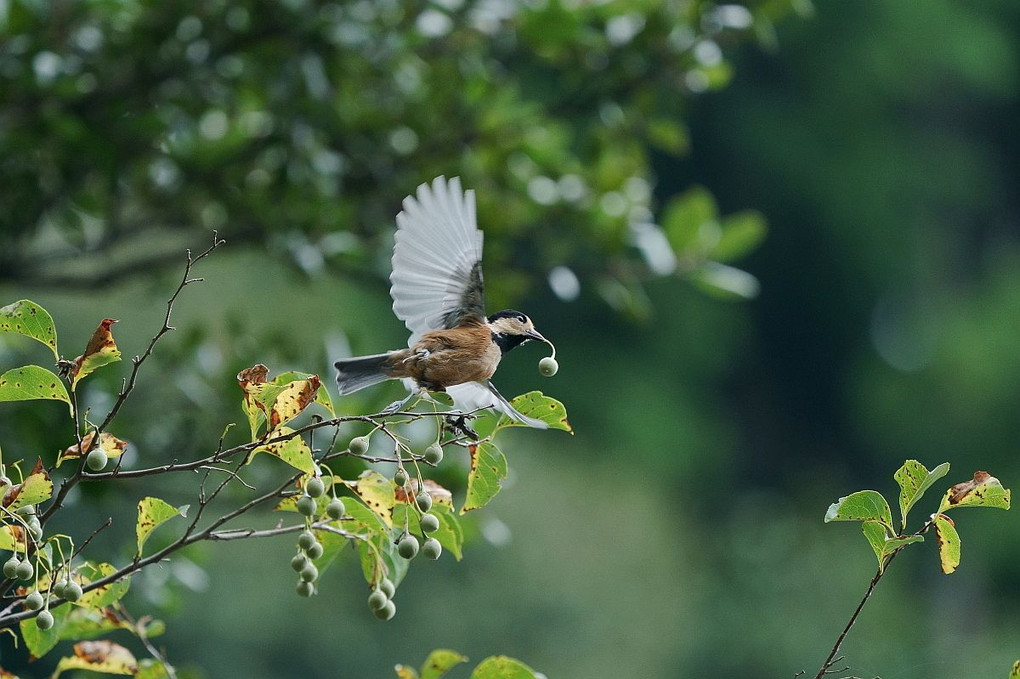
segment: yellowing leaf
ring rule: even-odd
[[[891,534],[893,532],[891,511],[887,502],[881,494],[872,490],[863,490],[841,498],[829,507],[824,518],[825,523],[833,521],[876,521],[888,528]]]
[[[66,403],[73,414],[70,398],[64,385],[54,373],[44,368],[32,365],[10,370],[0,376],[0,402],[45,399],[62,401]]]
[[[166,666],[159,660],[148,658],[141,661],[138,671],[136,675],[136,679],[170,679],[170,675],[167,670]]]
[[[266,421],[265,408],[257,397],[263,390],[268,374],[268,367],[262,364],[257,364],[252,367],[239,372],[236,378],[240,387],[245,394],[242,404],[250,424],[252,440],[258,438],[258,431],[262,423]]]
[[[316,395],[320,387],[320,381],[318,377],[313,375],[311,378],[292,381],[284,386],[277,395],[271,406],[270,415],[270,431],[276,430],[280,425],[289,421],[298,415],[311,403],[316,400]]]
[[[946,574],[950,574],[955,571],[961,560],[961,541],[953,521],[941,513],[935,517],[935,526],[942,571]]]
[[[51,316],[44,308],[29,300],[21,300],[7,306],[0,308],[0,333],[16,333],[36,340],[44,344],[51,349],[56,360],[60,359],[57,347],[55,327]]]
[[[467,661],[467,657],[454,651],[446,649],[437,649],[432,651],[421,668],[421,679],[440,679],[453,667],[459,664]]]
[[[90,451],[96,448],[103,450],[109,458],[117,458],[125,453],[128,443],[107,432],[101,432],[98,443],[92,444],[95,434],[94,430],[87,433],[82,439],[82,446],[84,450]],[[63,460],[81,458],[81,449],[78,444],[74,444],[65,450],[58,461],[58,466]]]
[[[53,485],[48,472],[44,469],[40,458],[30,474],[23,482],[10,487],[4,494],[1,502],[10,512],[29,505],[35,505],[47,500],[52,496]]]
[[[130,588],[130,579],[126,578],[86,592],[77,604],[87,608],[101,609],[111,605],[122,598]],[[77,579],[83,587],[108,576],[116,572],[116,568],[107,562],[98,564],[87,562],[77,569]]]
[[[418,673],[412,668],[398,663],[394,668],[397,675],[398,679],[419,679]]]
[[[348,484],[367,506],[375,514],[389,527],[393,526],[393,509],[396,503],[395,490],[395,485],[392,480],[373,470],[365,470],[359,477],[357,481]]]
[[[976,471],[972,480],[953,485],[946,493],[941,503],[938,512],[942,512],[959,507],[989,507],[1009,510],[1010,505],[1010,490],[1004,488],[999,480],[983,471]]]
[[[267,453],[282,460],[296,469],[310,475],[314,475],[316,471],[311,450],[300,436],[292,436],[284,440],[274,440],[253,450],[248,461],[248,465],[258,453]],[[284,426],[272,434],[272,439],[293,434],[293,430]]]
[[[461,510],[461,514],[485,506],[501,491],[501,483],[506,477],[508,472],[506,459],[502,452],[493,444],[488,442],[483,442],[476,445],[469,446],[470,460],[470,468],[465,503]]]
[[[105,318],[101,322],[91,337],[83,354],[77,357],[71,370],[72,380],[72,391],[76,388],[77,382],[97,369],[106,365],[120,360],[121,354],[114,340],[111,328],[117,319]]]
[[[176,509],[158,497],[145,497],[138,504],[138,513],[136,525],[137,553],[140,557],[143,552],[143,545],[152,531],[167,521],[177,516],[186,516],[187,505]]]
[[[262,364],[257,364],[237,374],[238,384],[245,394],[242,404],[249,421],[253,440],[258,437],[258,433],[264,423],[269,422],[268,432],[275,430],[298,415],[313,402],[320,403],[333,415],[333,407],[327,390],[321,384],[319,377],[313,374],[300,373],[293,371],[283,373],[272,380],[268,382],[268,368]]]
[[[1012,670],[1010,674],[1009,679],[1020,679],[1020,659],[1013,664]]]
[[[0,525],[0,550],[4,550],[22,552],[26,552],[26,544],[27,534],[25,530],[22,526],[15,524]]]
[[[61,659],[57,667],[54,677],[69,669],[78,669],[107,674],[124,675],[135,675],[138,671],[138,662],[128,649],[107,640],[84,641],[74,645],[74,656]]]
[[[478,665],[470,676],[470,679],[535,679],[535,672],[531,668],[517,660],[504,656],[494,656],[485,659]]]
[[[317,375],[295,371],[289,371],[279,374],[273,381],[274,383],[285,384],[298,380],[310,380],[314,377],[317,382],[319,379]],[[329,393],[325,386],[321,384],[315,394],[314,402],[318,403],[324,407],[331,415],[335,417],[335,413]]]

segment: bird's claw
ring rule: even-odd
[[[471,440],[476,441],[479,439],[479,435],[467,424],[468,415],[464,414],[455,415],[451,414],[445,416],[446,425],[451,429],[470,438]]]

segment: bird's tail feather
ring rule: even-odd
[[[389,353],[337,360],[334,364],[338,374],[336,378],[340,395],[348,394],[384,381],[391,378],[384,370],[388,362]]]

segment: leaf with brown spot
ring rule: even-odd
[[[0,525],[0,550],[15,551],[23,553],[26,552],[27,540],[27,533],[21,525],[15,524]]]
[[[392,480],[373,470],[367,470],[362,472],[357,481],[349,482],[348,486],[358,495],[367,507],[385,523],[388,528],[393,526],[392,514],[396,502],[395,491],[395,485]]]
[[[52,350],[56,361],[60,359],[57,346],[55,325],[51,316],[44,308],[29,300],[24,299],[7,306],[0,308],[0,333],[16,333],[37,340]]]
[[[130,579],[126,578],[86,592],[78,602],[78,605],[88,608],[99,609],[109,606],[118,601],[126,594],[130,586]],[[87,562],[78,567],[76,580],[84,587],[96,581],[111,575],[116,572],[116,568],[108,563],[101,563]]]
[[[246,463],[251,464],[257,454],[266,453],[278,458],[295,468],[309,475],[314,475],[316,471],[316,466],[313,459],[311,450],[299,434],[279,441],[280,437],[287,436],[295,432],[289,428],[284,426],[274,433],[270,442],[254,449]]]
[[[258,431],[262,423],[266,421],[266,409],[256,396],[263,390],[268,374],[268,367],[262,364],[256,364],[250,368],[243,370],[237,374],[236,378],[240,387],[244,393],[242,407],[248,418],[251,430],[252,440],[258,439]]]
[[[81,449],[90,451],[96,448],[103,450],[109,458],[117,458],[125,453],[128,443],[107,432],[102,432],[99,437],[98,443],[94,444],[95,430],[87,433],[82,439],[81,448],[77,443],[69,447],[59,456],[57,463],[58,467],[64,460],[81,458]]]
[[[426,479],[423,484],[424,490],[432,497],[433,503],[443,505],[451,509],[453,508],[452,492],[430,479]],[[399,486],[395,488],[395,498],[397,502],[406,503],[414,502],[416,498],[418,490],[419,482],[417,478],[412,478],[409,483],[410,489],[410,493],[405,487]]]
[[[311,403],[315,401],[317,393],[321,385],[318,377],[313,375],[311,378],[292,381],[284,386],[273,401],[270,412],[270,430],[276,430],[280,425],[289,421],[298,415]]]
[[[118,320],[105,317],[101,322],[88,342],[85,352],[76,358],[71,369],[72,381],[72,392],[76,387],[78,381],[100,368],[111,363],[121,360],[121,353],[118,349],[111,330],[112,326]]]
[[[953,521],[943,514],[938,514],[935,518],[934,524],[942,571],[946,574],[952,574],[959,565],[961,558],[961,541]]]
[[[465,503],[460,512],[462,514],[482,507],[489,503],[500,491],[502,481],[506,478],[508,471],[506,458],[500,450],[493,444],[489,442],[483,442],[476,445],[469,446],[470,460],[470,468]]]
[[[77,669],[108,674],[123,675],[135,675],[138,671],[138,663],[132,653],[126,648],[108,640],[81,641],[74,646],[74,656],[61,659],[57,667],[54,677],[69,669]]]
[[[40,457],[33,470],[22,483],[11,486],[5,493],[0,503],[11,512],[25,506],[38,504],[52,498],[53,484],[47,471],[43,468]]]
[[[156,497],[146,497],[139,502],[136,523],[137,553],[140,557],[143,552],[143,545],[152,531],[167,521],[177,516],[187,517],[188,504],[177,508]]]
[[[948,489],[938,509],[938,514],[959,507],[990,507],[1008,510],[1010,506],[1010,490],[1004,488],[999,480],[984,471],[976,471],[973,479],[955,485]]]
[[[539,391],[533,391],[518,396],[511,400],[511,404],[517,411],[524,415],[541,421],[549,425],[549,428],[562,430],[573,434],[573,430],[567,419],[566,407],[561,402],[553,398],[546,396]],[[528,425],[512,419],[506,415],[501,416],[494,429],[493,434],[502,428]]]
[[[67,404],[72,415],[73,411],[71,401],[66,389],[56,374],[39,366],[29,365],[7,371],[0,376],[0,402],[5,402],[45,399],[62,401]]]

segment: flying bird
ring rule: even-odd
[[[531,339],[551,344],[535,327],[528,315],[509,308],[487,316],[485,312],[482,267],[483,234],[476,224],[474,192],[462,190],[459,178],[439,177],[418,187],[415,196],[407,196],[396,219],[397,226],[390,279],[394,313],[411,332],[407,349],[335,361],[340,396],[392,379],[404,379],[412,394],[389,407],[394,412],[421,391],[446,391],[463,412],[490,407],[534,428],[547,428],[547,424],[518,412],[497,390],[490,381],[503,355]]]

